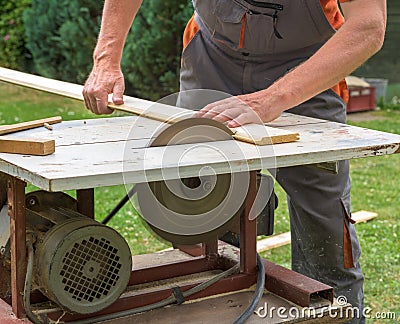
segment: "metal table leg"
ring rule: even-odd
[[[11,272],[12,307],[12,311],[17,318],[21,318],[26,314],[23,305],[23,295],[26,267],[26,221],[25,198],[25,192],[26,182],[11,176],[8,179],[7,187],[8,199],[8,210],[10,218]]]
[[[94,210],[94,190],[95,189],[92,188],[88,189],[81,189],[76,191],[77,193],[78,212],[90,218],[94,219],[95,215]]]
[[[250,179],[249,188],[245,203],[243,212],[241,216],[240,223],[240,269],[242,273],[248,273],[248,274],[256,272],[257,258],[256,259],[257,249],[256,243],[257,235],[257,224],[256,219],[250,221],[250,211],[254,202],[257,192],[257,171],[250,171]]]

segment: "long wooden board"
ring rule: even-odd
[[[75,84],[42,77],[0,67],[0,80],[11,83],[79,100],[83,100],[82,92],[83,86]],[[132,97],[124,96],[124,105],[114,105],[110,99],[107,107],[114,109],[134,114],[164,122],[173,123],[182,119],[188,118],[193,114],[192,110],[172,106]],[[231,128],[234,133],[234,138],[238,140],[258,145],[265,145],[297,141],[300,138],[298,133],[283,129],[277,129],[269,126],[261,125],[247,125],[243,127]]]

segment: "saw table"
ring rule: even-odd
[[[198,176],[199,172],[206,175],[233,173],[248,171],[250,175],[250,182],[240,222],[241,253],[215,241],[189,247],[182,247],[188,256],[182,260],[171,260],[161,265],[144,266],[140,261],[140,256],[134,256],[132,273],[129,283],[129,287],[146,283],[218,269],[226,269],[236,262],[240,262],[240,273],[224,279],[192,298],[197,298],[246,289],[256,282],[256,221],[249,219],[250,208],[255,197],[257,170],[310,164],[371,156],[400,153],[400,136],[286,113],[268,125],[299,133],[301,138],[295,142],[275,145],[259,146],[233,140],[216,141],[209,143],[148,147],[156,128],[160,126],[161,122],[140,117],[122,117],[69,121],[54,125],[52,132],[41,127],[8,135],[14,137],[45,138],[54,139],[56,144],[55,154],[47,156],[33,156],[1,153],[0,158],[0,170],[9,175],[8,194],[11,225],[11,261],[12,311],[18,319],[25,316],[22,298],[26,267],[26,232],[25,187],[27,183],[49,192],[77,190],[78,211],[89,217],[94,217],[94,188]],[[310,306],[314,297],[322,297],[329,300],[333,300],[333,293],[331,288],[263,260],[266,267],[266,288],[301,306]],[[115,304],[93,316],[125,310],[158,301],[171,295],[171,288],[161,288],[141,294],[128,289]],[[63,320],[81,319],[83,315],[67,315]],[[192,287],[194,283],[184,282],[182,290]],[[63,312],[55,310],[52,318],[57,319]],[[13,316],[2,314],[0,318],[9,319]]]

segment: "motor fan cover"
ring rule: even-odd
[[[91,219],[83,217],[73,217],[55,225],[37,242],[35,259],[37,273],[35,280],[42,292],[50,299],[60,305],[63,309],[73,312],[84,314],[92,313],[103,309],[117,300],[126,287],[130,278],[132,262],[129,247],[121,235],[111,228],[98,223]]]

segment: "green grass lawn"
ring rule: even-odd
[[[351,161],[351,170],[353,187],[352,196],[352,211],[365,210],[373,211],[379,214],[378,218],[366,223],[356,225],[363,250],[361,261],[366,279],[365,286],[366,305],[370,307],[375,311],[395,311],[400,317],[400,262],[399,225],[400,209],[399,205],[400,191],[400,183],[398,179],[400,172],[400,155],[359,159]],[[66,120],[97,117],[85,109],[81,102],[18,87],[0,83],[0,125],[53,116],[60,115]],[[117,229],[127,240],[131,248],[133,254],[152,252],[169,246],[170,245],[155,238],[146,230],[132,206],[126,205],[114,218],[109,225]],[[370,113],[373,119],[368,121],[358,122],[350,122],[355,125],[389,132],[400,133],[400,109],[388,111],[377,111]],[[96,218],[100,220],[113,208],[126,192],[124,186],[100,188],[95,189],[96,201]],[[276,234],[284,232],[289,230],[289,223],[286,207],[286,200],[283,190],[276,185],[276,189],[279,199],[279,207],[276,212],[275,229]],[[285,246],[261,254],[265,258],[290,268],[290,246]],[[28,190],[35,189],[28,186]]]

